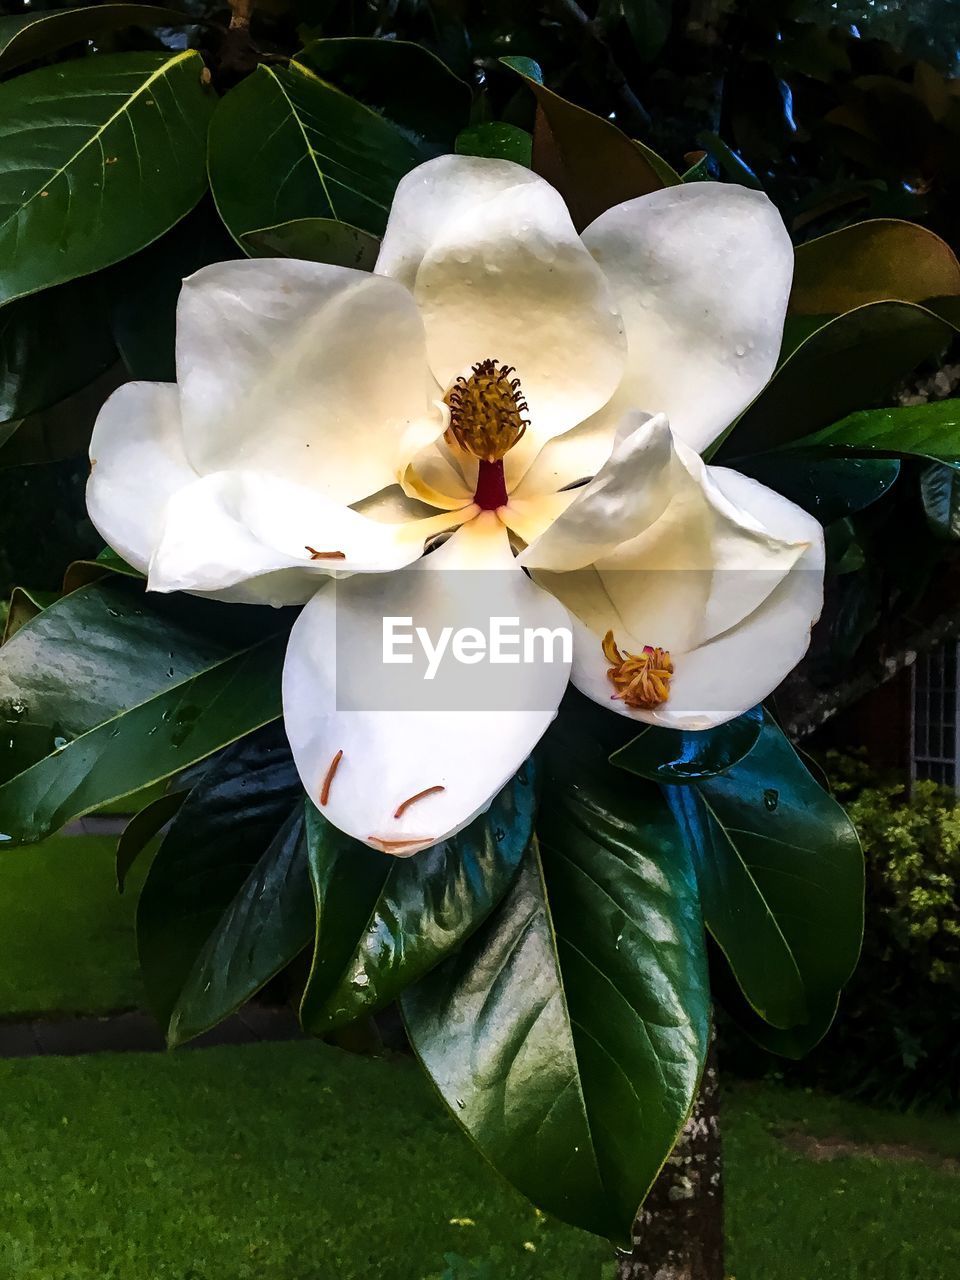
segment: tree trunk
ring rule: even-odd
[[[619,1253],[619,1280],[724,1280],[724,1237],[723,1194],[717,1065],[715,1043],[710,1050],[698,1099],[679,1140],[643,1206],[634,1227],[633,1251]]]

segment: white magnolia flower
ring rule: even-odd
[[[178,384],[130,383],[109,398],[94,428],[88,501],[91,517],[108,544],[148,576],[150,590],[209,593],[231,601],[305,605],[290,635],[283,690],[287,734],[307,792],[335,825],[373,847],[406,855],[454,833],[483,811],[543,735],[570,678],[584,694],[623,716],[667,726],[705,728],[736,716],[770,693],[804,653],[822,602],[823,540],[818,523],[772,490],[698,456],[758,393],[775,368],[792,274],[793,248],[775,208],[761,193],[703,182],[666,189],[609,209],[578,236],[562,198],[542,178],[508,162],[445,155],[411,172],[398,186],[375,274],[295,260],[240,260],[206,267],[185,282],[178,310]],[[487,570],[492,609],[529,627],[574,626],[573,661],[525,667],[531,694],[520,708],[430,710],[350,709],[336,683],[336,656],[394,614],[436,632],[467,615],[470,592],[454,592],[438,569]]]

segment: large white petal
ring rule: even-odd
[[[670,638],[652,641],[666,648],[700,642],[736,623],[765,598],[802,553],[804,542],[781,538],[776,519],[770,528],[749,509],[730,500],[717,481],[725,472],[707,467],[693,451],[674,438],[664,414],[652,418],[637,411],[624,417],[618,428],[611,456],[592,480],[577,490],[565,509],[521,555],[521,563],[533,570],[571,572],[593,565],[602,579],[603,596],[630,606],[626,617],[643,616],[648,626],[664,627]],[[696,629],[678,629],[676,604],[686,600],[682,616]],[[502,517],[510,523],[509,505]]]
[[[509,162],[470,157],[445,156],[419,167],[399,185],[377,270],[409,281],[424,319],[430,364],[444,390],[476,362],[489,358],[517,367],[532,424],[510,462],[531,458],[546,439],[573,426],[605,404],[621,380],[625,348],[620,317],[604,277],[577,234],[561,196],[544,180]]]
[[[340,829],[382,851],[406,855],[457,832],[485,808],[528,756],[554,716],[570,670],[565,661],[478,667],[446,659],[433,687],[420,679],[417,666],[384,667],[381,649],[384,617],[410,618],[437,642],[442,629],[477,625],[482,616],[512,618],[525,627],[566,628],[570,624],[562,607],[525,576],[510,553],[506,531],[488,512],[456,532],[442,548],[408,568],[386,576],[357,576],[328,585],[306,606],[292,631],[284,671],[284,710],[287,733],[306,792],[318,803],[330,778],[322,811]],[[399,813],[404,801],[438,787]]]
[[[475,215],[479,205],[519,185],[539,185],[544,181],[525,167],[503,160],[444,155],[422,164],[402,178],[396,189],[375,269],[376,273],[398,279],[412,290],[421,263],[430,246],[452,224]]]
[[[778,211],[764,194],[731,184],[691,183],[659,191],[608,209],[583,232],[583,240],[607,276],[624,319],[629,347],[626,373],[614,400],[592,425],[599,452],[625,408],[646,408],[668,412],[675,434],[700,453],[741,412],[769,380],[777,361],[793,271],[794,251]]]
[[[617,547],[649,529],[664,513],[687,476],[675,451],[669,425],[664,414],[651,418],[639,412],[627,416],[627,429],[608,461],[588,484],[575,491],[562,513],[521,553],[520,562],[527,568],[568,571],[580,569],[612,554]],[[509,504],[502,517],[510,525],[511,515]]]
[[[593,477],[608,459],[613,447],[616,428],[603,411],[585,422],[547,441],[532,458],[528,455],[515,457],[509,452],[504,461],[508,493],[520,500],[535,499],[558,492]],[[597,427],[602,416],[603,427]]]
[[[305,603],[330,574],[393,570],[408,564],[421,555],[426,539],[468,519],[473,509],[423,518],[396,511],[394,519],[379,519],[319,497],[312,489],[253,471],[226,471],[208,475],[179,490],[168,503],[163,533],[150,565],[149,589],[160,591],[218,591],[250,583],[250,590],[241,598],[268,601],[274,605]]]
[[[177,315],[177,359],[186,452],[200,475],[227,469],[253,469],[313,486],[320,494],[342,503],[358,501],[396,481],[412,455],[444,430],[443,416],[433,402],[439,396],[427,366],[422,322],[409,291],[397,282],[346,268],[292,260],[259,259],[216,264],[204,268],[184,282]]]
[[[715,572],[620,575],[607,566],[543,578],[570,608],[575,630],[573,681],[590,698],[638,721],[701,730],[737,716],[769,695],[803,656],[822,606],[824,557],[823,532],[816,520],[777,494],[754,481],[721,468],[711,468],[706,479],[713,499],[739,513],[746,536],[738,547],[730,524],[724,525],[721,541],[712,543],[718,558]],[[653,711],[632,710],[614,698],[600,641],[609,628],[623,649],[638,653],[645,643],[671,648],[675,669],[669,700]],[[770,541],[793,551],[787,572],[775,573],[760,541],[748,535],[753,524],[766,528]],[[668,633],[672,622],[678,639]],[[749,613],[741,610],[754,601]]]
[[[165,509],[172,494],[198,477],[185,456],[182,441],[178,388],[173,384],[135,382],[122,386],[110,396],[101,409],[93,431],[90,448],[91,470],[86,493],[89,517],[105,541],[130,564],[144,573],[162,533]]]
[[[455,442],[443,436],[419,451],[411,460],[400,480],[406,493],[441,509],[455,509],[471,502],[477,488],[478,462],[476,458],[468,454]]]

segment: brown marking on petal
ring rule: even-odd
[[[423,790],[403,801],[398,807],[393,815],[395,819],[399,819],[410,806],[422,799],[432,794],[444,792],[446,787],[442,785],[434,785]]]
[[[324,560],[328,559],[337,560],[342,560],[346,559],[346,554],[342,551],[338,550],[328,551],[319,551],[306,544],[305,549],[310,555],[311,561]]]
[[[320,806],[326,806],[328,802],[332,783],[343,756],[343,750],[339,749],[333,758],[329,766],[323,781],[320,793],[319,802]]]
[[[386,853],[404,857],[402,850],[408,849],[411,853],[437,841],[432,837],[416,837],[399,840],[386,838],[374,835],[368,835],[367,842]]]
[[[640,655],[622,652],[615,642],[612,630],[606,633],[602,642],[603,654],[611,664],[606,674],[616,690],[611,700],[620,700],[633,709],[651,710],[667,701],[670,694],[670,682],[675,670],[669,651],[662,648],[646,645]]]

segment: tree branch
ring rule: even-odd
[[[951,610],[918,628],[907,636],[894,652],[889,652],[859,670],[850,679],[824,689],[817,687],[805,674],[803,664],[790,674],[777,691],[776,703],[784,731],[794,742],[803,739],[820,728],[837,714],[888,682],[916,661],[918,655],[948,640],[960,639],[960,611],[954,606]]]
[[[254,0],[229,0],[231,15],[229,26],[230,30],[245,30],[249,28],[254,6]]]
[[[626,114],[633,119],[637,127],[642,131],[648,130],[652,124],[651,116],[634,92],[607,43],[603,26],[589,16],[575,0],[550,0],[550,7],[556,12],[558,19],[574,24],[583,32],[604,58],[609,79],[619,103]]]

